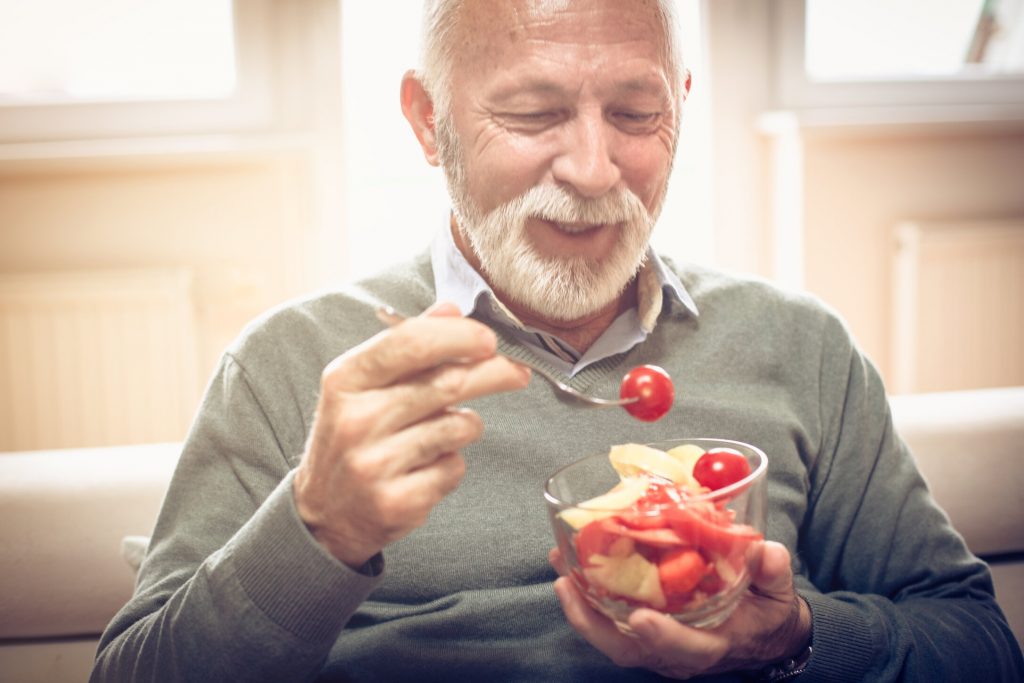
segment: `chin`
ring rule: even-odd
[[[514,259],[493,269],[489,275],[495,287],[506,292],[512,302],[529,310],[543,319],[560,322],[570,322],[588,317],[616,302],[639,270],[643,259],[628,261],[620,257],[595,269],[593,264],[580,259],[542,258],[534,254],[520,254]]]

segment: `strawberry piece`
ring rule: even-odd
[[[699,551],[688,547],[670,549],[663,554],[658,565],[658,571],[663,591],[666,596],[680,597],[689,593],[694,590],[704,577],[708,568],[708,564]]]
[[[612,545],[621,535],[607,528],[607,524],[601,523],[605,520],[597,520],[586,525],[577,532],[575,539],[575,547],[578,560],[582,566],[589,566],[592,555],[607,555]]]

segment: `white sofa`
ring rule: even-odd
[[[0,454],[0,683],[85,682],[101,630],[132,592],[133,572],[121,554],[124,537],[149,534],[178,454],[178,443],[109,448]],[[975,552],[991,559],[998,597],[1020,641],[1024,636],[1024,456],[1024,387],[1017,388],[894,397],[892,403],[898,428],[911,445],[936,496]]]

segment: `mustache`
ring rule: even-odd
[[[635,194],[626,189],[616,189],[596,198],[581,197],[562,187],[547,185],[538,185],[494,210],[507,217],[524,219],[531,216],[554,222],[565,223],[602,224],[648,222],[652,219],[643,203]]]

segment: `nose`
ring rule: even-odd
[[[610,138],[614,133],[601,114],[595,112],[591,114],[579,114],[566,126],[568,133],[564,148],[555,158],[552,165],[552,173],[556,181],[569,185],[581,196],[591,198],[602,196],[617,185],[621,178],[621,171],[612,156],[612,142]]]

